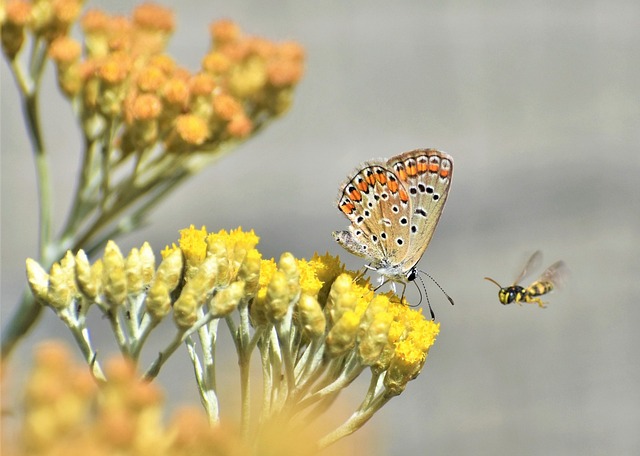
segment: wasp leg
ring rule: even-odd
[[[546,308],[546,306],[544,302],[538,297],[528,297],[526,302],[535,303],[533,302],[537,303],[540,308]]]

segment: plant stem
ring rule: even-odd
[[[34,155],[39,204],[39,250],[40,262],[47,270],[58,257],[58,250],[51,243],[51,197],[52,193],[47,155],[41,131],[38,106],[38,86],[34,85],[31,90],[27,91],[29,86],[24,79],[24,75],[15,63],[12,68],[21,89],[23,113],[25,117],[28,134]],[[26,290],[16,311],[3,330],[1,354],[3,360],[9,356],[19,339],[25,335],[41,314],[42,308],[34,299],[29,290]],[[43,64],[41,63],[34,69],[42,74]],[[39,81],[39,74],[32,75],[33,81]]]
[[[340,439],[353,433],[361,427],[383,406],[395,395],[385,392],[375,398],[366,409],[357,411],[346,421],[340,426],[319,440],[317,446],[319,450],[323,449]]]

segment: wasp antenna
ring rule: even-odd
[[[432,280],[441,291],[452,305],[454,305],[454,301],[446,292],[443,288],[431,275],[426,272],[422,270],[419,271],[424,274]]]
[[[493,283],[499,287],[499,288],[503,288],[500,284],[493,279],[488,277],[484,277],[484,279],[489,281]]]

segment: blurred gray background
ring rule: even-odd
[[[640,278],[640,3],[636,0],[578,1],[397,1],[232,1],[182,1],[174,4],[178,26],[169,50],[183,65],[195,71],[208,46],[208,23],[215,18],[233,18],[248,34],[299,41],[307,50],[308,68],[290,113],[224,160],[187,183],[155,210],[147,228],[118,241],[124,251],[149,239],[156,252],[177,238],[177,230],[192,224],[214,230],[237,227],[254,228],[261,237],[260,249],[267,258],[288,251],[308,259],[315,251],[337,253],[354,270],[363,262],[343,251],[331,238],[331,231],[348,225],[334,205],[338,185],[360,162],[420,147],[436,147],[454,155],[456,170],[448,203],[434,238],[420,265],[438,280],[457,303],[453,308],[431,282],[426,284],[442,330],[422,374],[345,444],[355,454],[493,455],[640,454]],[[1,66],[2,101],[2,317],[5,322],[24,286],[24,258],[36,255],[37,214],[34,172],[12,79],[5,62]],[[63,223],[78,166],[79,139],[70,110],[56,93],[52,68],[45,79],[42,115],[54,171],[56,223]],[[567,288],[549,297],[549,308],[501,306],[495,286],[483,280],[486,274],[507,285],[514,279],[529,253],[542,248],[546,265],[563,258],[573,272]],[[184,356],[178,356],[160,379],[173,403],[197,400]],[[62,325],[49,312],[21,346],[13,359],[28,364],[34,343],[50,337],[70,339]],[[104,1],[89,3],[128,15],[130,2]],[[363,384],[345,401],[357,403]],[[98,345],[109,339],[98,334]]]

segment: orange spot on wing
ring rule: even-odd
[[[417,175],[418,169],[416,164],[414,162],[406,167],[407,174],[410,176],[414,176]]]
[[[387,180],[387,177],[384,171],[379,171],[377,172],[376,173],[376,178],[379,183],[383,185],[386,184]]]
[[[346,202],[340,205],[340,210],[347,215],[349,215],[355,210],[355,206],[354,204],[349,202]]]
[[[404,167],[399,167],[396,172],[396,173],[400,179],[400,180],[405,181],[407,180],[407,173]]]
[[[448,169],[443,168],[441,169],[440,170],[440,177],[444,178],[448,177],[450,173]]]
[[[440,167],[438,163],[430,163],[429,166],[429,171],[433,173],[437,173],[438,172]]]
[[[357,185],[360,190],[364,192],[368,191],[368,187],[369,187],[368,183],[365,181],[360,181]]]
[[[392,193],[396,193],[398,190],[399,186],[397,181],[395,180],[389,180],[388,183],[388,187]]]
[[[404,189],[400,188],[399,191],[399,196],[401,201],[405,203],[409,200],[409,199],[408,195]]]
[[[426,160],[422,160],[417,162],[417,169],[418,173],[423,173],[427,171],[428,169],[428,164]]]
[[[365,180],[368,184],[372,186],[375,184],[376,180],[374,173],[370,173],[372,174],[366,174],[365,176]]]
[[[354,201],[361,201],[362,199],[362,194],[354,187],[350,193],[349,194],[349,198]]]

